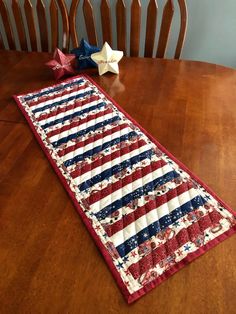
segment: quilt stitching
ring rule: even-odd
[[[132,301],[140,296],[139,292],[155,282],[179,263],[228,231],[235,227],[235,214],[223,204],[155,143],[136,125],[86,76],[80,75],[56,86],[45,88],[37,92],[16,96],[16,100],[28,117],[51,157],[65,179],[69,187],[110,257],[124,287],[127,299]]]

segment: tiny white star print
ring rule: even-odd
[[[106,41],[101,51],[93,54],[91,56],[92,60],[98,64],[98,67],[99,75],[102,75],[107,72],[111,72],[117,74],[119,73],[119,70],[118,63],[121,59],[123,56],[123,51],[113,50],[111,48],[107,42]]]

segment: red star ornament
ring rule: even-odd
[[[51,68],[54,74],[55,79],[57,80],[66,75],[72,75],[76,74],[75,70],[74,70],[73,66],[75,63],[75,59],[76,59],[75,55],[65,55],[62,51],[57,48],[56,48],[53,56],[53,60],[51,60],[45,64],[50,68]]]

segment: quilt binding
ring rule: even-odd
[[[64,187],[71,199],[84,224],[85,224],[89,232],[102,254],[105,260],[108,265],[113,276],[128,303],[129,304],[135,301],[160,284],[165,280],[191,262],[208,251],[209,249],[214,247],[221,242],[225,240],[236,232],[236,225],[233,226],[225,232],[201,247],[194,252],[190,253],[183,259],[179,262],[176,263],[162,275],[150,282],[137,291],[131,294],[129,292],[122,280],[118,271],[114,265],[111,257],[107,249],[102,243],[99,237],[93,228],[91,223],[76,199],[66,180],[52,158],[50,154],[36,130],[30,118],[18,98],[18,97],[28,94],[26,93],[15,95],[13,97],[22,113],[27,121],[34,135],[54,170],[60,179]],[[81,73],[81,74],[59,81],[58,83],[43,87],[37,90],[29,91],[28,93],[37,92],[45,88],[54,87],[76,78],[84,77],[97,87],[99,91],[105,95],[108,100],[109,100],[135,125],[161,150],[172,159],[186,172],[200,184],[209,193],[231,213],[236,217],[236,212],[225,203],[221,198],[217,196],[213,190],[209,187],[180,161],[174,156],[163,146],[134,119],[119,105],[89,76]]]

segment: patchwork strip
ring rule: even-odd
[[[47,87],[38,91],[20,95],[14,97],[41,146],[72,199],[75,206],[100,249],[125,297],[129,303],[139,298],[192,260],[232,234],[236,232],[235,213],[204,184],[129,116],[104,92],[87,76],[81,75],[52,86]]]

